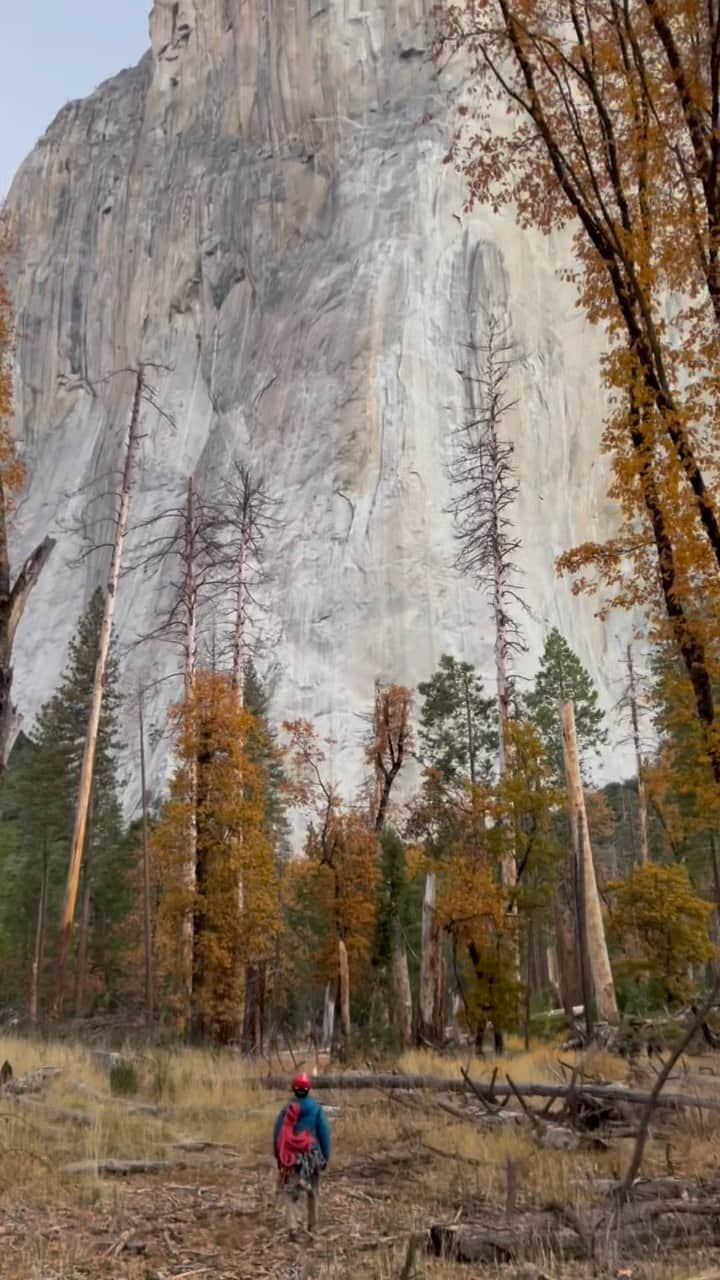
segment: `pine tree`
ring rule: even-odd
[[[88,716],[104,605],[102,591],[96,590],[70,644],[64,677],[55,695],[40,710],[31,738],[13,762],[3,793],[5,815],[11,812],[15,846],[5,906],[4,932],[17,940],[19,972],[27,976],[44,866],[48,867],[47,925],[54,940],[73,827],[85,731]],[[89,974],[96,990],[112,985],[119,972],[118,929],[129,907],[128,873],[130,853],[123,841],[123,824],[117,789],[116,765],[119,702],[117,657],[111,648],[99,734],[81,893],[86,906],[85,973],[80,975],[83,986]],[[48,960],[51,952],[48,939],[44,954]],[[83,933],[82,915],[77,932]]]
[[[498,750],[496,699],[485,695],[482,681],[471,664],[459,661],[445,653],[440,660],[438,668],[429,681],[420,683],[417,689],[422,699],[419,738],[422,759],[425,766],[439,771],[447,782],[453,783],[466,778],[473,783],[488,775]]]
[[[536,726],[545,744],[556,778],[561,778],[563,773],[562,742],[560,728],[560,703],[565,700],[574,701],[577,737],[582,758],[590,751],[597,751],[608,740],[604,726],[604,714],[600,708],[598,694],[589,674],[559,631],[554,627],[546,637],[541,663],[533,690],[524,697],[528,715]]]

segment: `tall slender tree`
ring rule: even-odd
[[[111,557],[94,677],[83,751],[73,833],[62,913],[54,1008],[56,1015],[61,1011],[65,987],[65,973],[71,938],[86,834],[108,657],[130,505],[140,441],[140,419],[145,390],[145,370],[141,365],[136,371],[126,370],[134,375],[134,392],[122,451],[123,463],[121,486],[118,497]]]

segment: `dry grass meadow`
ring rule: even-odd
[[[321,1095],[331,1109],[334,1156],[323,1186],[321,1230],[316,1238],[290,1242],[285,1233],[270,1148],[271,1124],[283,1097],[260,1084],[268,1064],[252,1069],[237,1056],[196,1051],[127,1051],[136,1072],[136,1091],[123,1097],[111,1092],[108,1075],[86,1049],[1,1037],[0,1060],[9,1059],[16,1077],[45,1065],[60,1069],[39,1096],[0,1099],[0,1280],[260,1280],[410,1280],[478,1280],[482,1276],[583,1277],[598,1273],[551,1256],[529,1271],[501,1265],[454,1265],[420,1256],[404,1276],[408,1239],[433,1223],[457,1220],[478,1205],[504,1206],[509,1163],[516,1172],[519,1205],[554,1201],[579,1209],[596,1195],[592,1180],[619,1177],[626,1165],[630,1142],[617,1140],[610,1149],[567,1152],[539,1149],[526,1125],[487,1126],[461,1096],[445,1099],[451,1109],[439,1108],[437,1094],[414,1095],[342,1090]],[[720,1181],[720,1114],[689,1113],[667,1122],[649,1145],[644,1170],[648,1175],[682,1171],[682,1175]],[[454,1061],[416,1052],[395,1063],[396,1070],[448,1077],[469,1064],[475,1079],[489,1078],[491,1068],[511,1069],[515,1081],[558,1080],[558,1051],[545,1047],[501,1061]],[[720,1259],[686,1255],[631,1265],[613,1274],[634,1280],[720,1277]],[[165,1162],[159,1170],[121,1177],[64,1171],[69,1163],[110,1158]],[[584,1072],[606,1080],[627,1078],[626,1064],[605,1054],[585,1061]]]

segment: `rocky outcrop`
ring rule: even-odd
[[[482,209],[466,216],[462,183],[443,159],[448,139],[448,101],[457,89],[427,61],[429,0],[156,0],[150,20],[151,49],[140,63],[61,112],[22,167],[8,197],[16,244],[17,427],[30,471],[29,495],[18,516],[18,539],[24,548],[49,526],[62,538],[53,567],[34,596],[20,639],[17,692],[28,720],[55,685],[78,614],[103,571],[103,553],[73,565],[78,546],[73,526],[90,482],[117,467],[128,387],[107,374],[138,359],[153,362],[161,414],[148,411],[134,523],[179,499],[189,471],[211,487],[237,456],[262,466],[282,504],[283,526],[271,547],[273,647],[282,662],[274,699],[278,716],[312,715],[337,741],[337,770],[348,783],[375,677],[411,683],[427,676],[444,649],[492,670],[486,605],[468,583],[455,577],[446,470],[452,431],[464,413],[461,367],[488,308],[506,311],[525,361],[516,374],[518,402],[511,425],[523,482],[518,517],[524,541],[529,637],[535,654],[547,623],[560,625],[596,677],[615,677],[607,655],[611,637],[553,576],[554,557],[565,547],[608,530],[610,518],[597,446],[603,407],[598,372],[599,335],[587,328],[559,274],[565,242],[520,232],[510,219]],[[123,645],[149,627],[165,587],[162,569],[123,581],[117,617]],[[127,671],[158,679],[173,672],[177,658],[159,645],[126,652]],[[167,679],[154,688],[155,723],[175,686]],[[158,737],[153,746],[153,777],[163,770],[168,748]],[[102,530],[110,499],[99,499],[93,511]]]

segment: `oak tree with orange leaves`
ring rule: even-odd
[[[172,713],[178,764],[160,820],[152,836],[153,878],[160,891],[156,922],[157,956],[163,997],[182,1023],[187,977],[182,971],[183,954],[177,944],[183,919],[191,908],[193,920],[192,984],[193,1034],[225,1043],[237,1036],[244,996],[243,977],[246,966],[270,959],[279,927],[278,886],[273,847],[266,826],[266,776],[258,763],[264,753],[258,739],[265,731],[251,712],[238,707],[231,679],[217,672],[197,671],[192,692]],[[195,813],[196,874],[194,887],[189,888],[185,870],[192,809]],[[241,876],[243,885],[242,903],[237,888]]]
[[[521,226],[549,233],[568,226],[574,233],[575,279],[580,303],[590,320],[605,327],[610,347],[603,367],[611,406],[603,441],[614,467],[611,494],[619,505],[622,523],[616,538],[568,551],[560,566],[576,576],[576,590],[602,582],[613,605],[660,605],[667,629],[685,665],[715,782],[720,782],[720,741],[715,683],[718,655],[717,619],[720,602],[720,519],[713,491],[718,480],[720,377],[720,4],[690,0],[463,0],[438,11],[437,56],[461,50],[469,61],[475,94],[460,107],[461,119],[452,151],[468,181],[469,201],[512,208]],[[498,127],[498,110],[506,112],[506,123]]]

